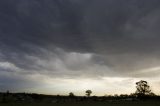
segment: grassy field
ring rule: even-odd
[[[117,102],[83,102],[67,103],[0,103],[0,106],[160,106],[160,101],[133,101],[135,102],[127,101],[121,101]]]

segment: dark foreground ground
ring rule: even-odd
[[[115,101],[117,102],[113,101],[115,102],[79,102],[69,103],[71,102],[63,103],[0,103],[0,106],[160,106],[160,101]]]
[[[0,93],[0,106],[160,106],[160,96],[152,95],[145,96],[129,95],[110,96],[93,96],[89,97],[83,96],[69,96],[51,95],[36,94],[22,93],[11,93],[7,92],[5,93]]]

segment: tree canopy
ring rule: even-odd
[[[91,90],[86,90],[86,94],[89,98],[92,92]]]
[[[150,95],[152,93],[150,89],[150,86],[149,86],[147,81],[142,80],[138,82],[136,82],[136,87],[137,91],[136,89],[136,94],[140,96]]]

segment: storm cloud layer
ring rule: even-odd
[[[31,0],[33,1],[25,0],[1,0],[0,3],[0,85],[1,89],[7,89],[12,86],[13,88],[17,86],[22,89],[31,87],[43,85],[43,83],[47,83],[46,79],[66,78],[73,79],[85,78],[98,79],[102,79],[102,77],[107,77],[114,78],[112,77],[135,78],[148,78],[159,77],[160,73],[160,30],[160,1],[158,0],[83,0]],[[34,75],[38,77],[33,77]],[[42,75],[44,79],[43,81]]]

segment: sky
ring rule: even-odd
[[[135,83],[140,80],[144,80],[148,81],[152,91],[157,94],[160,94],[160,68],[160,7],[160,0],[1,0],[0,3],[0,91],[4,91],[8,90],[12,92],[29,92],[58,95],[68,95],[70,91],[77,95],[85,95],[85,90],[92,89],[93,95],[128,94],[136,92]]]

